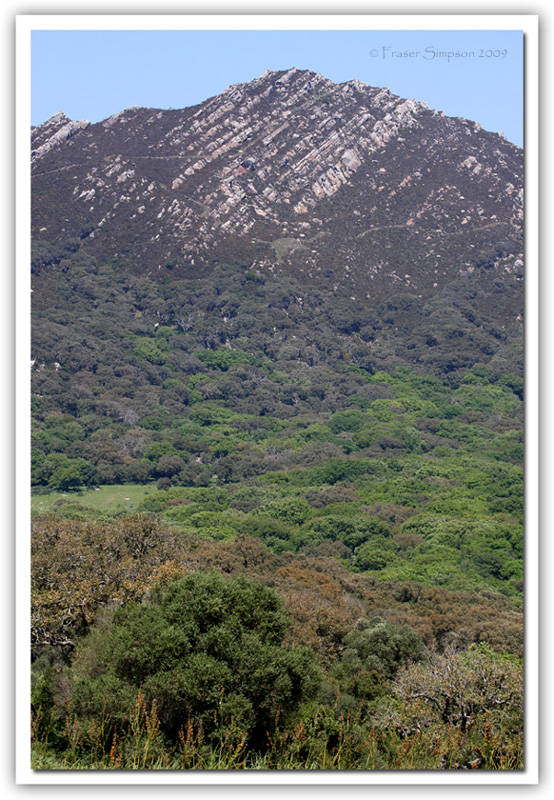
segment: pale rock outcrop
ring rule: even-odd
[[[89,120],[74,121],[68,120],[67,122],[63,112],[59,112],[44,124],[45,129],[52,128],[56,130],[37,148],[31,151],[31,157],[32,161],[39,159],[51,150],[64,142],[77,133],[87,128],[90,124]],[[61,127],[58,126],[61,122]]]

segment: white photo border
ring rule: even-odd
[[[539,291],[538,114],[539,106],[538,15],[469,15],[277,14],[167,15],[49,14],[16,16],[16,342],[15,346],[16,382],[16,784],[83,784],[142,785],[176,784],[197,785],[386,785],[533,785],[538,783],[539,727],[538,723],[539,571],[539,442],[538,415],[539,348]],[[63,772],[31,771],[30,757],[28,698],[30,689],[29,651],[30,543],[30,435],[28,366],[30,347],[30,195],[29,164],[31,32],[35,30],[179,30],[263,30],[278,28],[284,30],[523,30],[525,38],[525,130],[526,310],[525,339],[526,403],[526,446],[525,469],[526,503],[525,526],[526,533],[525,674],[525,769],[517,772],[343,772],[243,772],[118,772],[72,771]]]

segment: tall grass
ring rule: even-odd
[[[441,724],[406,734],[392,728],[372,727],[368,717],[363,718],[362,711],[345,713],[328,706],[314,706],[304,710],[297,718],[281,726],[278,720],[263,749],[250,748],[246,734],[234,720],[222,720],[216,739],[208,738],[201,727],[188,720],[172,740],[161,731],[155,704],[148,710],[140,692],[125,725],[117,725],[104,715],[98,720],[79,719],[68,706],[64,719],[60,719],[40,708],[34,713],[32,723],[32,769],[41,770],[376,770],[517,770],[523,768],[523,734],[508,727],[496,726],[487,716],[464,731],[453,725]]]

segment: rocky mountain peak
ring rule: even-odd
[[[338,85],[316,72],[294,68],[267,72],[249,83],[237,84],[194,107],[174,111],[133,107],[96,124],[69,121],[61,112],[32,131],[33,236],[53,241],[78,235],[86,248],[107,258],[120,254],[124,243],[138,270],[151,275],[170,267],[191,276],[222,260],[239,260],[262,272],[290,272],[311,282],[326,275],[335,282],[352,283],[353,292],[374,296],[393,283],[421,297],[457,274],[473,270],[482,253],[503,241],[506,254],[502,269],[512,269],[521,255],[523,153],[500,136],[483,131],[478,124],[428,109],[425,103],[398,97],[385,88],[373,88],[355,79]]]

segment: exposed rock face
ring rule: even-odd
[[[38,128],[40,129],[35,129],[33,140],[33,148],[31,152],[31,157],[33,161],[42,157],[55,147],[60,145],[76,133],[88,127],[90,123],[87,119],[77,122],[67,120],[63,112],[59,112]]]
[[[69,121],[60,113],[33,131],[33,235],[52,241],[76,236],[87,237],[82,246],[105,258],[121,255],[122,241],[137,270],[152,274],[171,261],[175,270],[196,274],[216,261],[239,259],[262,271],[287,270],[307,280],[328,276],[331,281],[352,282],[353,291],[376,297],[393,283],[422,297],[460,272],[475,270],[483,252],[502,246],[502,270],[521,271],[523,157],[520,148],[464,119],[449,118],[413,100],[399,98],[385,89],[371,88],[356,80],[338,86],[315,72],[292,69],[286,72],[268,72],[250,83],[233,86],[196,107],[179,110],[129,109],[97,124]]]

